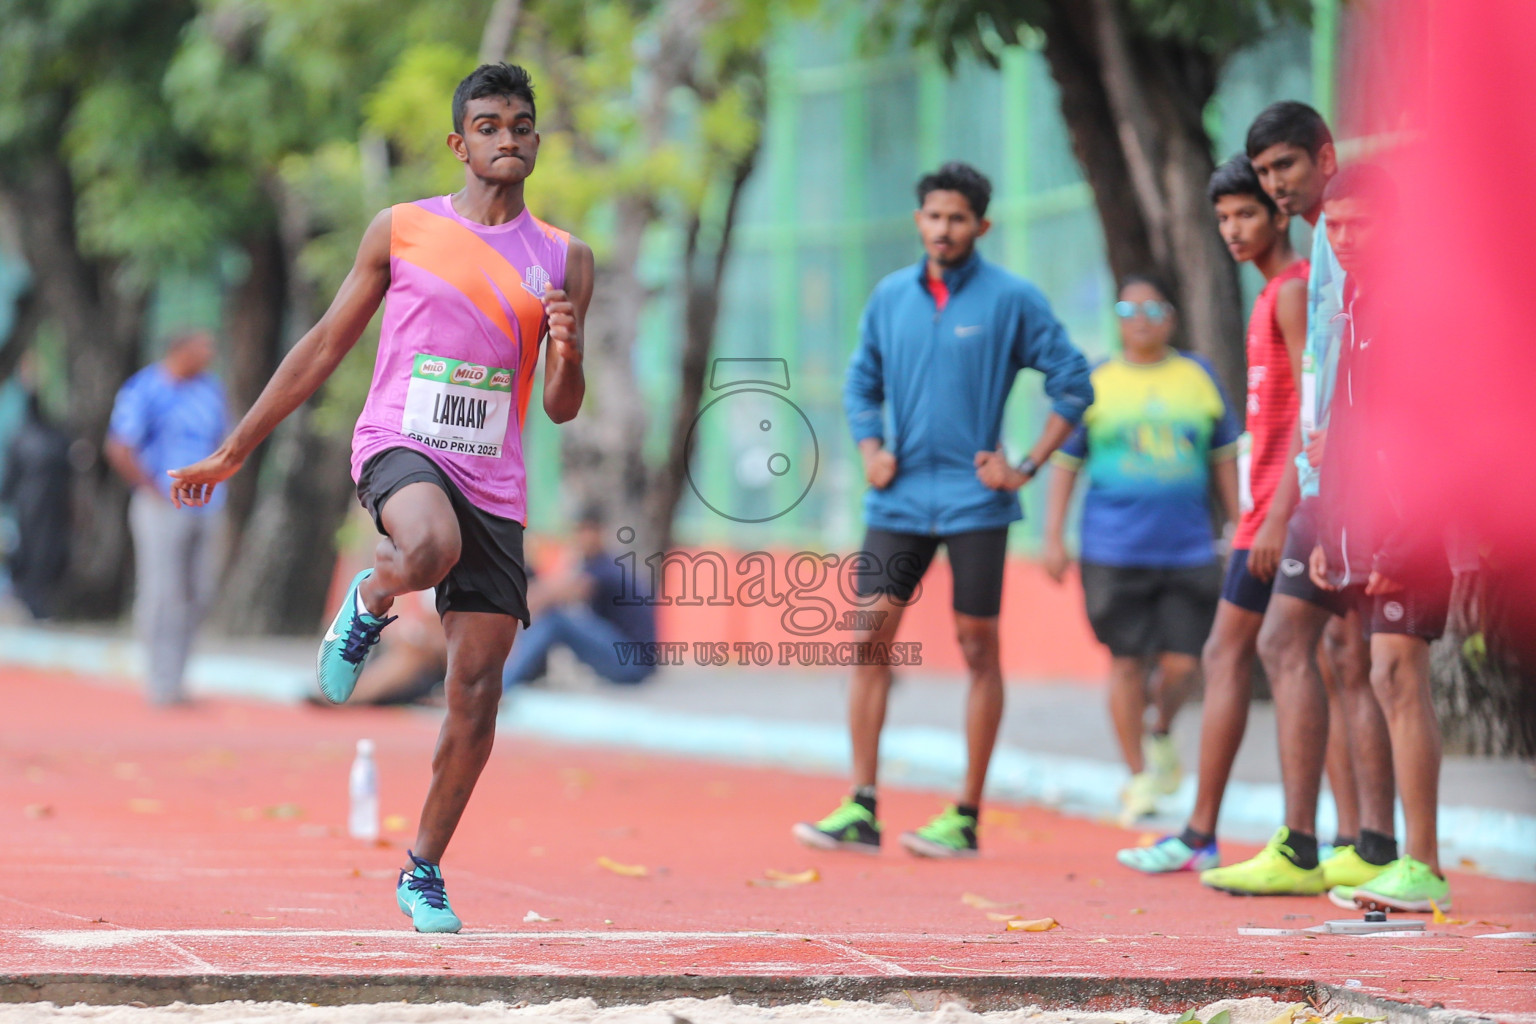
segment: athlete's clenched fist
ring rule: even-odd
[[[581,336],[577,326],[575,306],[563,289],[545,289],[544,302],[548,324],[548,333],[551,343],[557,345],[563,358],[579,362],[583,352]]]

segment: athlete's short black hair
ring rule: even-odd
[[[977,219],[984,218],[992,192],[992,185],[989,179],[969,164],[957,161],[951,161],[921,178],[916,187],[917,200],[920,208],[930,192],[942,190],[959,192],[967,199]]]
[[[1333,142],[1333,137],[1323,117],[1312,107],[1298,101],[1279,101],[1267,107],[1256,117],[1249,130],[1246,140],[1246,154],[1253,159],[1274,145],[1289,144],[1304,149],[1314,161],[1322,146]]]
[[[526,101],[536,120],[536,111],[533,86],[528,72],[521,66],[504,63],[482,64],[461,81],[455,90],[452,102],[453,132],[462,134],[464,130],[463,122],[468,101],[489,96],[520,98]]]
[[[1367,162],[1351,164],[1345,167],[1330,180],[1323,193],[1323,202],[1352,198],[1360,198],[1372,204],[1378,216],[1389,215],[1395,212],[1398,204],[1398,192],[1392,177],[1379,165]]]
[[[1145,271],[1126,274],[1120,279],[1116,294],[1123,292],[1126,288],[1136,284],[1145,284],[1157,292],[1163,302],[1172,307],[1176,308],[1175,297],[1172,290],[1161,276],[1153,272]]]
[[[1234,195],[1252,197],[1259,201],[1272,217],[1278,215],[1278,209],[1273,200],[1262,187],[1249,157],[1243,154],[1237,154],[1217,168],[1210,177],[1207,191],[1208,199],[1213,204],[1223,196]]]

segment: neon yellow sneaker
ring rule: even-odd
[[[1385,869],[1386,865],[1372,864],[1361,857],[1353,845],[1336,848],[1331,856],[1321,862],[1325,879],[1330,888],[1342,886],[1349,887],[1359,886],[1373,879]]]
[[[1176,792],[1183,779],[1183,770],[1175,744],[1169,735],[1158,736],[1146,735],[1143,740],[1143,749],[1148,773],[1152,775],[1156,792],[1161,795],[1170,795]]]
[[[1392,910],[1412,912],[1430,912],[1437,906],[1443,911],[1451,909],[1451,898],[1448,881],[1437,875],[1425,864],[1413,858],[1404,856],[1393,862],[1367,883],[1356,886],[1354,893],[1355,906],[1368,910]]]
[[[1281,827],[1266,846],[1254,857],[1234,865],[1210,869],[1201,873],[1201,882],[1210,887],[1237,895],[1316,895],[1324,893],[1328,887],[1321,866],[1309,869],[1299,867],[1293,861],[1294,852],[1287,844],[1289,829]]]
[[[949,805],[922,828],[900,834],[900,843],[908,852],[918,856],[933,858],[975,857],[978,853],[977,834],[977,819],[961,813],[955,805]]]
[[[1152,771],[1147,770],[1132,776],[1126,784],[1121,793],[1121,812],[1119,820],[1122,827],[1130,828],[1139,819],[1156,813],[1159,790],[1158,780]]]
[[[850,796],[843,799],[837,809],[817,822],[800,822],[793,826],[792,835],[803,844],[819,850],[849,850],[871,854],[879,854],[881,841],[881,824],[870,811]]]

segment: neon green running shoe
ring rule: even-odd
[[[1392,910],[1412,912],[1432,912],[1437,905],[1442,912],[1451,909],[1451,897],[1448,881],[1437,875],[1425,864],[1413,858],[1404,856],[1393,862],[1368,882],[1355,887],[1354,902],[1357,907],[1369,910]]]
[[[402,869],[397,884],[397,902],[402,912],[411,917],[416,931],[426,933],[457,933],[463,925],[449,904],[441,871],[438,865],[418,857],[413,852],[407,851],[414,868],[408,870]]]
[[[1210,887],[1237,895],[1316,895],[1324,893],[1328,888],[1321,865],[1307,870],[1298,866],[1291,859],[1295,852],[1287,845],[1290,830],[1281,826],[1266,846],[1254,857],[1234,865],[1210,869],[1201,873],[1201,882]]]
[[[1328,890],[1328,899],[1333,905],[1353,911],[1359,909],[1354,901],[1355,887],[1347,885],[1337,885]]]
[[[850,850],[872,854],[880,853],[881,825],[872,812],[851,797],[845,797],[837,809],[816,823],[802,822],[793,826],[792,833],[803,845],[822,850]]]
[[[1160,795],[1171,795],[1177,791],[1183,779],[1183,769],[1172,737],[1166,734],[1162,736],[1146,735],[1143,740],[1143,749],[1147,771],[1151,774],[1155,791]]]
[[[1339,887],[1356,887],[1372,880],[1384,870],[1387,865],[1376,865],[1364,860],[1358,853],[1353,845],[1335,848],[1331,856],[1321,861],[1325,879],[1330,888]]]
[[[900,834],[900,842],[907,851],[918,856],[934,858],[974,857],[978,855],[977,834],[977,818],[960,813],[956,805],[949,805],[922,828]]]
[[[350,586],[336,615],[327,630],[317,654],[317,676],[320,691],[327,700],[336,704],[344,703],[351,695],[371,650],[378,641],[382,629],[397,617],[377,618],[359,609],[358,590],[360,585],[374,570],[367,569],[357,575]]]

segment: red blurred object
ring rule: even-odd
[[[1406,478],[1393,481],[1411,518],[1466,527],[1528,599],[1536,593],[1536,460],[1529,447],[1536,438],[1536,340],[1533,336],[1531,244],[1536,243],[1536,204],[1530,197],[1536,166],[1536,4],[1525,0],[1482,0],[1478,3],[1414,0],[1377,12],[1394,20],[1392,38],[1417,40],[1406,60],[1379,75],[1399,75],[1398,81],[1355,80],[1354,89],[1379,89],[1402,107],[1398,123],[1411,142],[1383,159],[1396,180],[1401,198],[1394,244],[1381,286],[1388,297],[1381,336],[1402,352],[1384,383],[1393,397],[1385,420],[1389,462]],[[1536,608],[1536,602],[1516,599],[1515,608]]]

